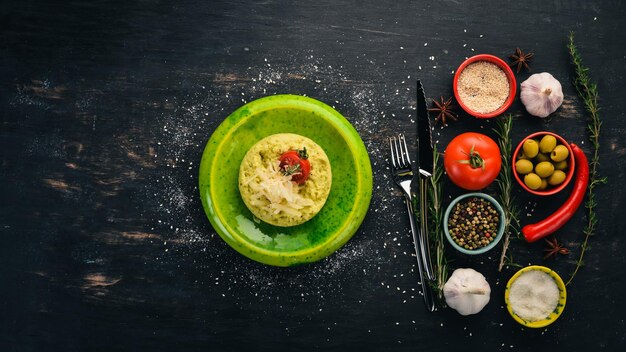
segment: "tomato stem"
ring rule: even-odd
[[[479,168],[481,168],[484,172],[485,168],[485,161],[475,149],[473,144],[472,146],[469,153],[464,153],[470,158],[467,160],[458,160],[459,163],[468,164],[474,169]]]
[[[300,158],[304,160],[308,159],[308,154],[306,148],[307,147],[303,147],[303,149],[299,150],[297,150],[297,152]]]

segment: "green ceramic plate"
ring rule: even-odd
[[[278,95],[259,99],[243,106],[228,116],[212,135],[205,148],[200,166],[199,187],[202,203],[206,214],[218,234],[232,247],[240,253],[258,262],[279,266],[286,266],[317,261],[333,253],[351,238],[362,222],[369,206],[372,192],[372,174],[370,160],[364,145],[353,126],[339,113],[322,102],[306,97],[290,95]],[[250,213],[240,196],[238,185],[239,166],[247,150],[259,140],[274,133],[296,133],[312,139],[324,149],[331,163],[333,177],[331,190],[325,206],[314,218],[303,224],[292,227],[277,227],[261,222]]]

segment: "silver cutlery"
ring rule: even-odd
[[[420,242],[420,246],[422,261],[424,265],[424,272],[429,280],[435,279],[430,253],[428,223],[428,213],[429,209],[428,200],[428,191],[429,185],[433,172],[433,151],[430,120],[429,118],[424,90],[420,80],[417,80],[417,104],[416,108],[417,116],[416,122],[417,126],[417,140],[418,148],[417,155],[418,177],[413,179],[412,189],[416,190],[419,206],[419,221],[418,238]]]
[[[411,187],[411,183],[414,178],[413,172],[405,137],[403,134],[389,138],[392,169],[392,173],[394,181],[403,191],[409,217],[411,230],[415,247],[418,269],[425,303],[429,311],[434,311],[435,307],[432,293],[428,283],[429,279],[425,276],[423,259],[424,255],[423,241],[418,238],[418,233],[412,204]]]

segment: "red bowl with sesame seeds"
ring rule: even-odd
[[[457,69],[453,81],[453,89],[456,100],[461,108],[469,114],[478,118],[489,118],[497,116],[505,112],[512,104],[516,95],[516,80],[514,75],[508,64],[501,59],[495,56],[487,54],[479,54],[465,60]]]

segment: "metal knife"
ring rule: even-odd
[[[430,179],[433,173],[433,150],[430,119],[428,113],[424,90],[421,81],[417,80],[417,103],[416,107],[417,115],[416,123],[417,127],[417,145],[418,143],[417,158],[418,176],[414,178],[411,185],[411,189],[416,190],[418,199],[419,209],[419,217],[418,234],[419,250],[425,275],[428,280],[434,280],[434,274],[430,255],[428,223],[428,190],[430,186]],[[413,184],[417,181],[417,185]]]

